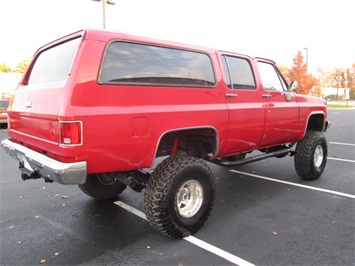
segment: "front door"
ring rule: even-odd
[[[295,96],[293,92],[287,92],[287,85],[282,76],[274,65],[267,62],[258,61],[258,67],[262,84],[264,90],[262,94],[264,101],[264,105],[266,113],[265,124],[265,129],[261,143],[261,146],[266,147],[270,145],[274,146],[277,144],[282,144],[290,142],[297,138],[299,132],[298,129],[299,108]]]

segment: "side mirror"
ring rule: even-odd
[[[289,84],[289,89],[287,90],[292,91],[296,91],[298,88],[298,82],[296,81],[292,81],[290,85]]]

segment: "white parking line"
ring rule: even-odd
[[[201,240],[196,238],[197,237],[189,236],[183,239],[203,249],[233,263],[237,265],[244,266],[252,266],[255,265],[238,257],[221,249]],[[132,213],[145,220],[147,220],[146,216],[144,213],[121,201],[116,201],[115,204],[124,209]]]
[[[347,162],[355,163],[355,160],[342,159],[338,158],[331,157],[327,157],[328,159],[333,160]],[[348,143],[334,142],[329,142],[329,144],[339,145],[350,146],[354,146],[355,148],[355,144]]]
[[[346,143],[334,142],[328,142],[331,144],[342,145],[351,146],[355,146],[355,144]]]
[[[124,209],[128,211],[145,220],[147,220],[145,213],[142,212],[121,201],[117,201],[113,203]]]
[[[183,239],[197,246],[225,259],[237,265],[244,266],[250,266],[255,265],[242,259],[223,250],[212,245],[197,238],[193,236],[188,236]]]
[[[229,171],[234,173],[251,176],[257,178],[266,180],[279,183],[285,184],[298,187],[304,188],[321,192],[323,192],[336,195],[355,199],[355,195],[339,192],[326,189],[319,188],[290,182],[276,179],[271,178],[263,176],[252,174],[245,172],[235,170],[231,170]]]
[[[331,157],[327,157],[327,159],[332,160],[340,161],[347,162],[355,163],[355,160],[351,160],[338,158]]]

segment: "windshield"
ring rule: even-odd
[[[70,70],[73,60],[81,39],[77,38],[65,42],[45,50],[39,54],[31,71],[30,76],[28,81],[28,85],[33,85],[46,83],[66,80],[70,74]]]

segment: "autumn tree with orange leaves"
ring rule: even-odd
[[[308,65],[303,62],[304,58],[301,52],[302,51],[298,51],[297,55],[294,57],[292,66],[285,75],[285,76],[291,80],[294,80],[298,82],[298,86],[297,93],[300,94],[308,94],[314,86],[316,86],[318,82],[317,81],[311,74],[307,74],[307,66]]]

